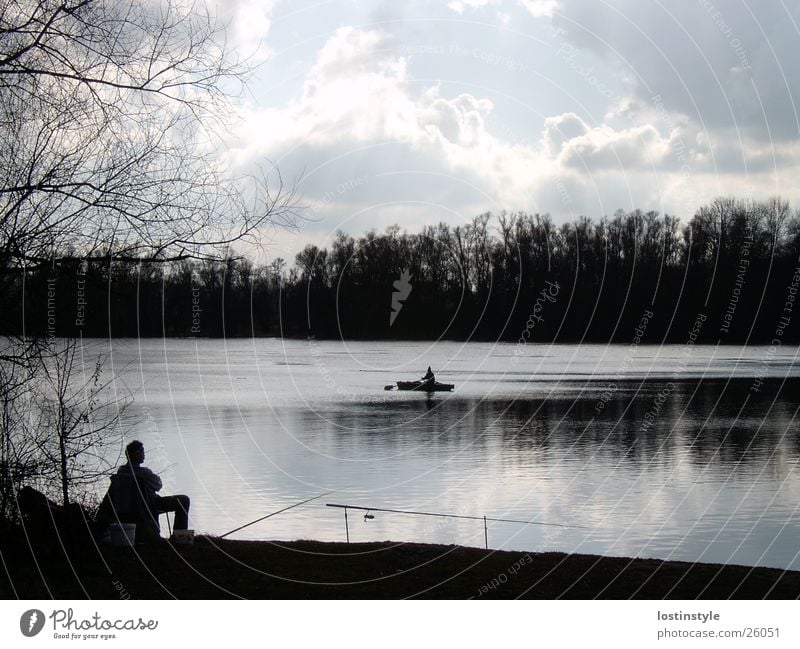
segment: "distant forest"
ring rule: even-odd
[[[434,339],[560,342],[686,342],[692,330],[697,341],[731,343],[798,342],[800,313],[794,313],[800,275],[800,214],[779,198],[760,202],[721,197],[697,210],[688,222],[654,212],[622,211],[596,221],[586,217],[558,226],[547,215],[519,213],[482,214],[457,228],[443,223],[409,234],[396,225],[355,238],[339,231],[328,249],[308,245],[290,265],[280,258],[263,267],[231,254],[226,261],[105,261],[54,256],[60,261],[27,270],[6,267],[2,275],[2,333],[88,337],[183,336],[213,337],[282,336],[363,339]]]

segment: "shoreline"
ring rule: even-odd
[[[0,571],[0,596],[6,599],[405,599],[671,599],[795,599],[800,597],[800,572],[780,569],[546,552],[542,553],[494,550],[451,545],[381,542],[347,544],[307,540],[291,541],[234,541],[199,535],[193,545],[164,544],[131,548],[102,548],[102,558],[95,551],[67,559],[54,549],[36,554],[38,568],[18,555],[31,554],[29,550],[0,548],[4,570]]]
[[[443,343],[462,344],[469,343],[516,346],[518,339],[512,338],[451,338],[444,337],[432,338],[393,338],[389,337],[365,338],[320,337],[315,334],[237,334],[213,336],[182,335],[98,336],[82,336],[85,341],[112,341],[167,340],[185,341],[266,340],[277,340],[358,343]],[[531,341],[526,344],[545,347],[550,346],[607,346],[630,347],[630,340],[584,339],[576,338],[553,341]],[[696,346],[727,348],[769,347],[775,338],[747,340],[735,340],[731,339],[717,340],[711,337],[695,342]],[[686,341],[683,337],[665,341],[657,340],[639,342],[636,347],[686,347]],[[782,347],[800,347],[800,337],[794,338],[788,335],[783,341]],[[2,334],[7,338],[14,338],[14,334]]]

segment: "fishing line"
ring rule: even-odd
[[[480,516],[458,515],[450,514],[391,509],[348,505],[328,503],[326,506],[347,509],[362,510],[368,512],[372,511],[416,515],[474,520],[513,523],[519,524],[549,526],[573,529],[592,529],[585,526],[554,523],[538,521],[533,521],[499,518],[495,518]]]
[[[220,536],[219,539],[223,538],[252,525],[276,515],[325,496],[341,490],[340,488],[335,490],[329,491],[288,506],[252,521],[234,529]]]

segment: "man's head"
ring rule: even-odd
[[[128,461],[132,464],[141,464],[145,458],[145,454],[144,445],[139,440],[134,440],[127,445],[125,451]]]

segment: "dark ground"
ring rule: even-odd
[[[0,597],[7,599],[118,599],[212,599],[231,598],[279,599],[478,598],[603,599],[759,599],[763,598],[794,599],[800,597],[800,573],[771,569],[549,553],[504,552],[462,547],[391,542],[358,544],[326,543],[311,541],[279,542],[232,541],[200,536],[192,546],[173,546],[168,544],[127,549],[105,548],[101,559],[92,548],[82,548],[83,557],[69,561],[57,550],[32,555],[27,549],[1,542]]]

